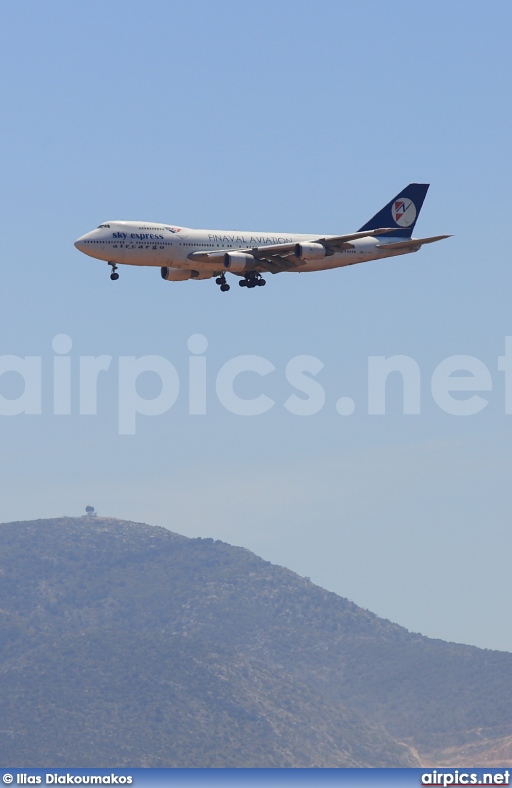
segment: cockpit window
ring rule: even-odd
[[[98,226],[98,230],[100,228],[110,228],[110,225],[108,224],[101,224]]]

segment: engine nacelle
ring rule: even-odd
[[[224,268],[233,272],[238,273],[254,270],[256,263],[254,256],[250,254],[241,252],[224,253]]]
[[[322,259],[326,256],[326,247],[319,243],[309,242],[311,243],[297,243],[295,246],[295,258],[306,261],[310,261]]]
[[[167,281],[183,281],[191,279],[201,280],[210,278],[214,275],[212,271],[202,271],[187,269],[165,267],[161,267],[161,278]]]

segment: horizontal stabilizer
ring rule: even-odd
[[[418,249],[423,245],[439,241],[451,237],[451,235],[440,235],[442,236],[437,236],[420,239],[412,239],[404,241],[385,243],[381,243],[376,246],[377,249],[386,250],[414,250]]]

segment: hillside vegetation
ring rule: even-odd
[[[247,550],[209,539],[188,539],[163,528],[112,519],[66,518],[0,525],[0,696],[3,704],[0,743],[3,765],[106,767],[259,767],[416,766],[449,751],[452,762],[468,747],[480,753],[512,736],[512,654],[447,643],[413,634],[284,569],[264,561]]]

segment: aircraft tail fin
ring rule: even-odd
[[[383,227],[397,228],[392,232],[393,237],[410,238],[430,184],[411,183],[406,187],[359,230],[362,231],[373,230]]]

